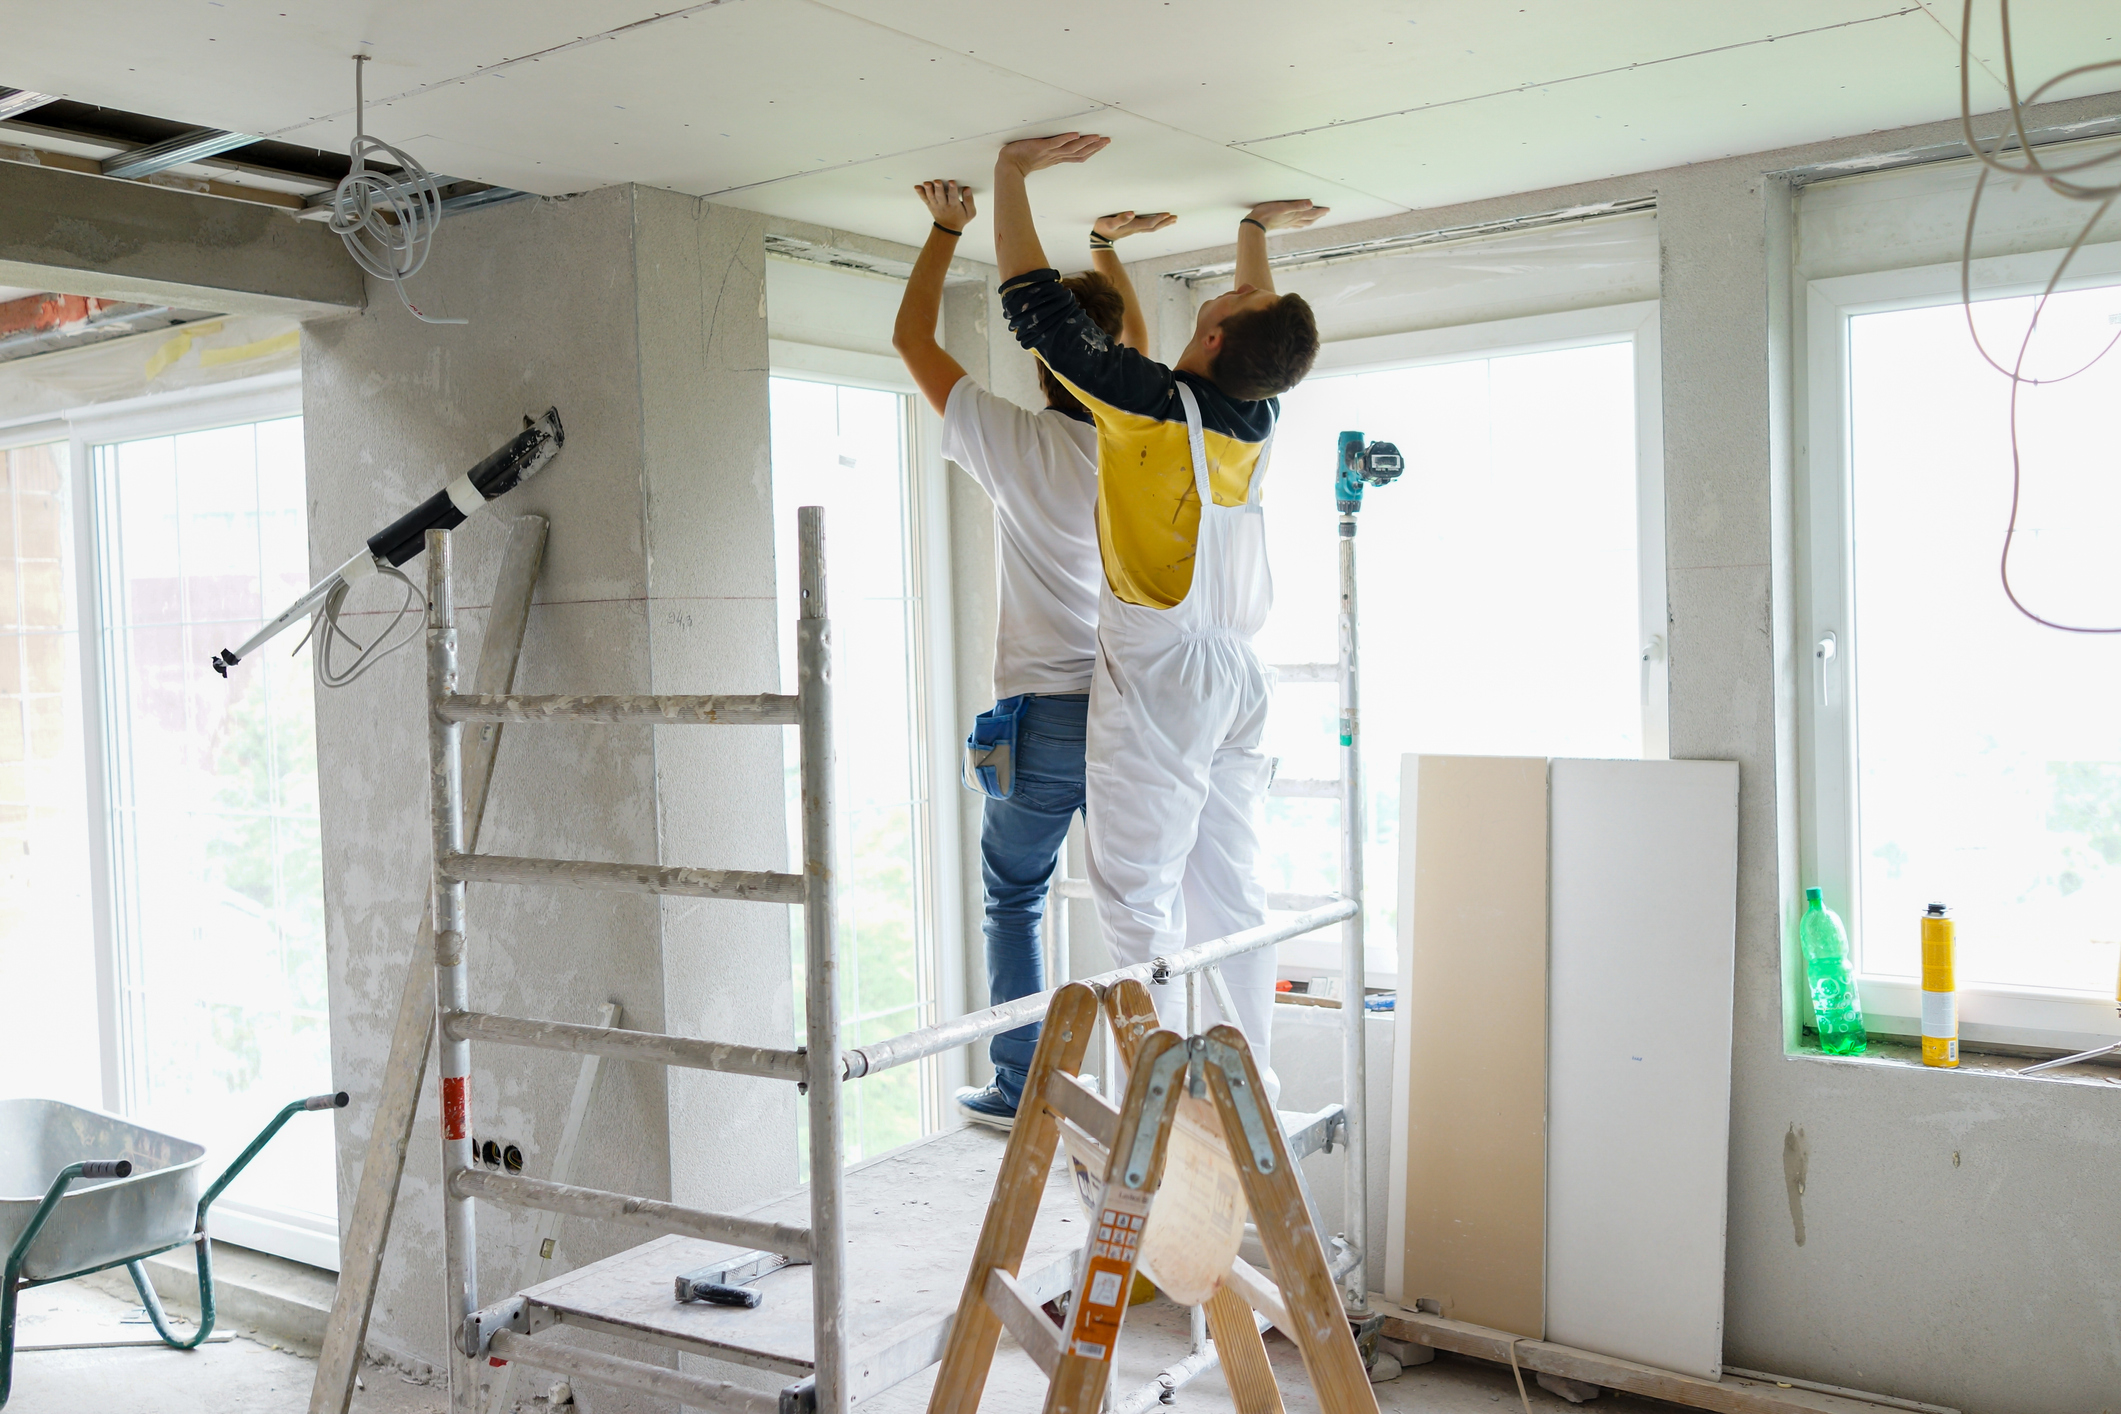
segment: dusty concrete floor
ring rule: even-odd
[[[315,1366],[313,1360],[240,1337],[185,1353],[154,1347],[23,1352],[16,1357],[14,1391],[7,1414],[78,1414],[85,1407],[151,1409],[160,1414],[304,1414]],[[1384,1414],[1504,1414],[1521,1408],[1509,1369],[1446,1355],[1375,1388]],[[19,1337],[23,1343],[152,1337],[151,1326],[125,1323],[137,1305],[75,1282],[24,1292]],[[1187,1343],[1187,1313],[1160,1300],[1131,1312],[1120,1352],[1119,1389],[1131,1389],[1183,1354]],[[437,1387],[413,1382],[390,1368],[370,1365],[353,1403],[354,1414],[445,1414],[445,1399]],[[983,1402],[984,1410],[1019,1411],[1040,1407],[1044,1384],[1030,1361],[1005,1338]],[[1318,1409],[1293,1346],[1277,1336],[1267,1342],[1291,1414],[1310,1414]],[[1204,1414],[1226,1414],[1232,1407],[1218,1373],[1211,1372],[1182,1389],[1174,1407]],[[925,1408],[932,1371],[863,1406],[880,1414],[910,1414]],[[1608,1393],[1588,1407],[1592,1414],[1651,1414],[1676,1407]],[[1556,1414],[1575,1408],[1526,1379],[1533,1414]],[[527,1372],[520,1393],[543,1392],[550,1380]],[[541,1397],[522,1406],[533,1414],[549,1409]]]
[[[158,1414],[306,1414],[316,1362],[295,1353],[239,1336],[184,1353],[156,1344],[130,1348],[17,1351],[12,1392],[6,1414],[74,1414],[91,1407],[150,1410]],[[126,1300],[75,1281],[31,1289],[21,1295],[16,1338],[23,1344],[156,1338],[135,1300]],[[432,1386],[407,1381],[394,1369],[369,1365],[352,1407],[356,1414],[446,1414],[446,1399]],[[190,1322],[178,1321],[179,1333],[189,1334]]]

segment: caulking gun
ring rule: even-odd
[[[536,474],[557,454],[564,442],[564,431],[555,407],[536,419],[526,417],[523,431],[421,504],[368,539],[364,547],[252,635],[238,649],[224,649],[209,662],[220,676],[294,623],[317,612],[334,593],[387,569],[396,569],[421,554],[427,529],[454,529],[485,504],[499,498]]]

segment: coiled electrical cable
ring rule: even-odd
[[[405,589],[405,598],[393,616],[375,638],[364,645],[343,629],[339,621],[352,585],[341,579],[312,614],[310,627],[293,651],[298,654],[303,644],[315,639],[315,670],[319,683],[328,688],[341,688],[359,679],[380,660],[418,638],[427,604],[423,593],[406,574],[393,566],[378,566],[377,575],[398,581]],[[348,645],[354,653],[354,660],[343,669],[334,666],[333,650],[336,643]],[[409,616],[413,621],[412,629],[392,641],[392,636]]]
[[[366,134],[362,71],[367,55],[356,55],[356,136],[350,147],[351,169],[334,191],[329,228],[343,239],[350,256],[365,273],[392,284],[407,310],[424,323],[463,326],[467,319],[426,316],[409,298],[403,283],[423,267],[443,213],[438,183],[422,165],[402,149]],[[382,156],[399,168],[396,175],[367,166],[372,156]]]
[[[2121,196],[2121,180],[2100,182],[2078,175],[2121,160],[2121,149],[2061,164],[2045,162],[2029,138],[2023,110],[2058,85],[2081,75],[2121,67],[2121,57],[2077,66],[2052,77],[2021,98],[2015,72],[2009,0],[1998,0],[2002,55],[2010,124],[1986,147],[1973,132],[1971,105],[1971,26],[1975,0],[1964,0],[1960,38],[1962,135],[1969,150],[1983,164],[1971,198],[1962,247],[1961,272],[1962,306],[1973,345],[1984,361],[2010,381],[2009,438],[2011,457],[2011,509],[1999,561],[2001,585],[2010,604],[2031,621],[2060,631],[2087,634],[2121,634],[2121,626],[2093,627],[2061,623],[2036,613],[2019,599],[2010,579],[2010,557],[2017,529],[2024,473],[2019,436],[2020,391],[2023,387],[2055,384],[2076,377],[2097,364],[2121,342],[2119,333],[2081,367],[2055,377],[2033,378],[2023,372],[2041,316],[2078,253]],[[2065,251],[2037,301],[2014,360],[2008,368],[1985,347],[1973,319],[1971,277],[1974,236],[1982,196],[1991,173],[2011,178],[2033,178],[2064,199],[2093,205],[2091,214]],[[2016,152],[2006,156],[2003,144],[2015,136]]]

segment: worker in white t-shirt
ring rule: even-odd
[[[892,341],[920,391],[945,420],[941,453],[972,476],[994,500],[999,608],[994,672],[996,707],[979,718],[967,747],[966,783],[985,795],[981,836],[985,941],[990,1001],[994,1006],[1045,989],[1039,928],[1059,853],[1072,819],[1083,808],[1085,735],[1102,579],[1096,523],[1098,433],[1084,406],[1039,363],[1047,407],[1030,411],[980,388],[936,340],[945,277],[959,237],[976,213],[971,188],[940,179],[915,188],[934,223],[902,298]],[[1105,335],[1138,350],[1146,343],[1146,324],[1112,243],[1129,234],[1161,229],[1177,219],[1168,213],[1121,212],[1095,222],[1091,239],[1093,271],[1062,282]],[[996,1036],[990,1045],[994,1082],[958,1091],[956,1103],[966,1121],[1007,1129],[1012,1124],[1039,1032],[1035,1024]]]

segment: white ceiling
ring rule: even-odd
[[[629,180],[879,236],[918,240],[927,224],[907,190],[916,179],[952,175],[984,189],[996,144],[1009,137],[1067,129],[1107,132],[1115,141],[1094,163],[1038,177],[1034,195],[1060,249],[1096,214],[1125,207],[1178,210],[1179,225],[1129,245],[1139,255],[1219,244],[1249,201],[1301,195],[1332,205],[1334,223],[1945,117],[1957,112],[1957,4],[1949,0],[1166,0],[726,0],[657,13],[643,0],[331,0],[129,0],[33,5],[10,3],[0,84],[334,149],[351,138],[351,53],[369,52],[370,129],[440,172],[554,195]],[[2023,0],[2012,14],[2020,78],[2121,54],[2121,5],[2111,0]],[[1993,0],[1976,0],[1977,108],[2002,103]],[[2121,89],[2121,69],[2055,95]]]

